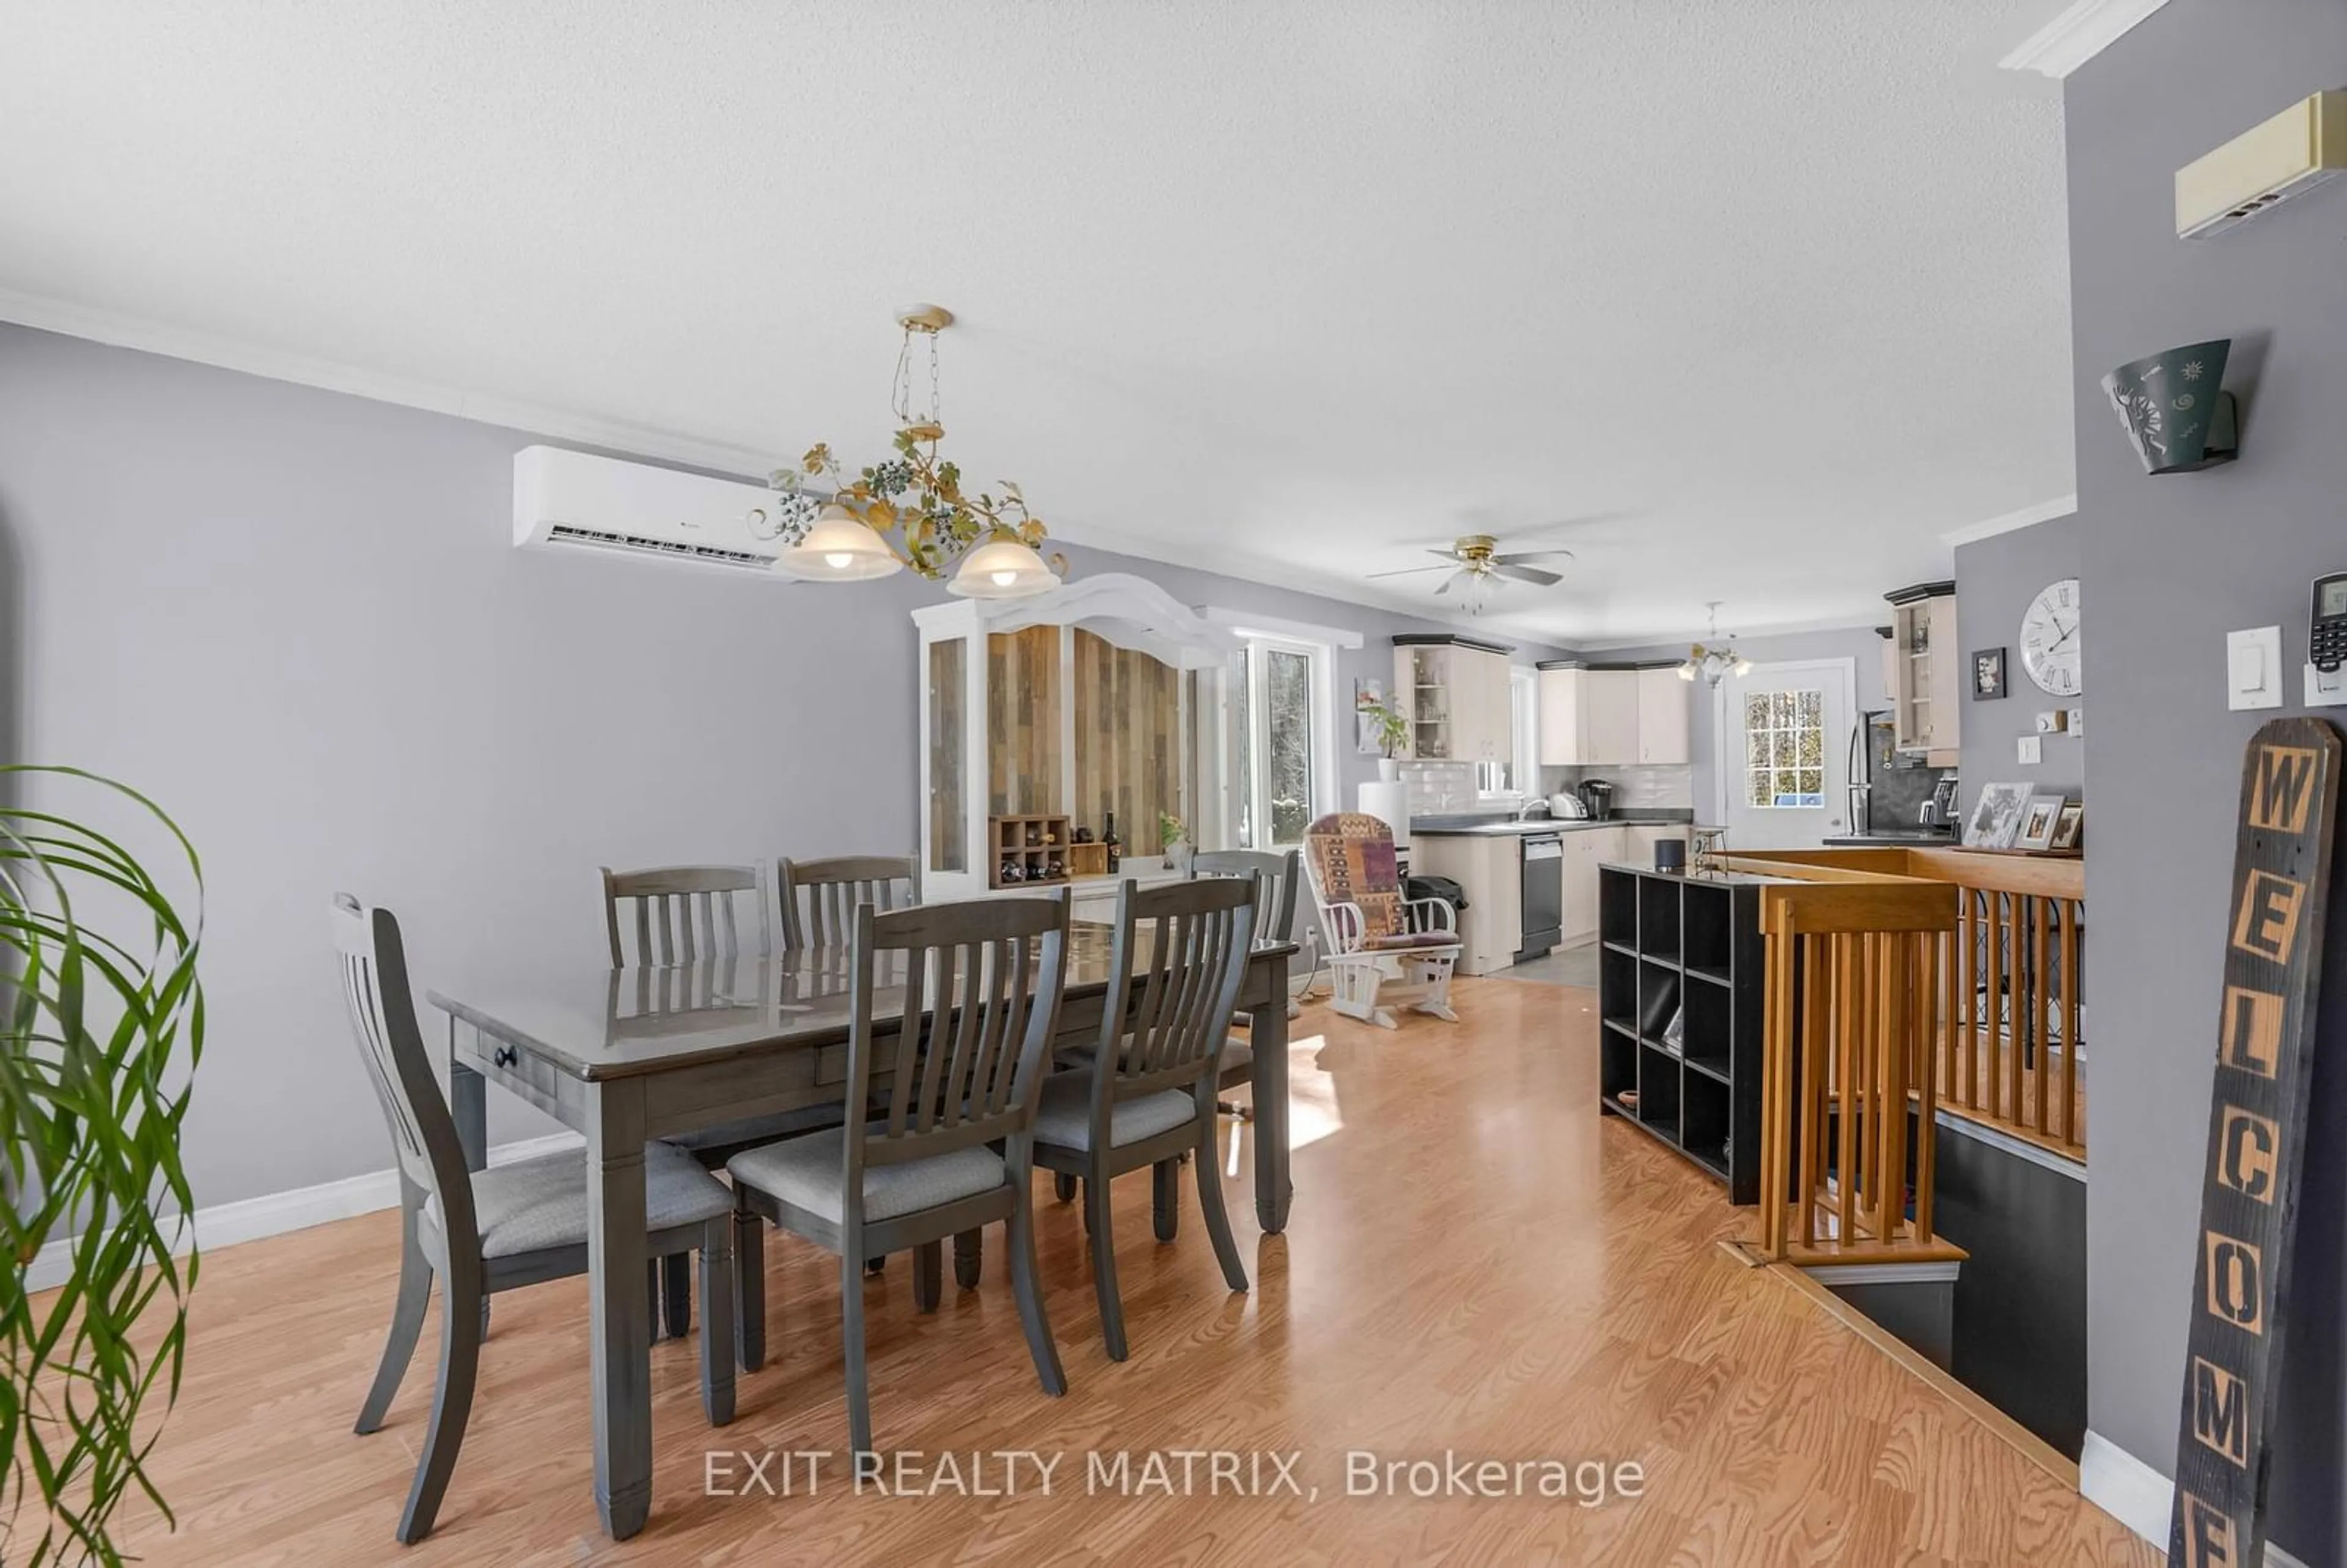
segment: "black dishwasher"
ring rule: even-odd
[[[1521,961],[1545,954],[1555,947],[1561,935],[1563,891],[1563,849],[1561,837],[1554,835],[1528,835],[1522,840],[1522,946],[1515,957]]]

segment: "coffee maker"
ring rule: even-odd
[[[1612,783],[1601,780],[1587,780],[1579,784],[1579,794],[1587,809],[1588,817],[1597,820],[1604,820],[1610,817],[1614,786]]]

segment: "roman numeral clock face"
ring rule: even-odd
[[[2024,667],[2034,683],[2046,693],[2061,696],[2076,696],[2081,691],[2081,651],[2080,603],[2077,579],[2069,578],[2049,585],[2035,597],[2024,617],[2020,631]]]

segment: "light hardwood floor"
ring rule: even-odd
[[[1296,1219],[1286,1238],[1259,1236],[1243,1175],[1229,1194],[1255,1290],[1227,1296],[1189,1196],[1176,1245],[1152,1240],[1146,1178],[1118,1184],[1115,1229],[1133,1357],[1120,1367],[1101,1353],[1080,1215],[1040,1184],[1042,1264],[1071,1390],[1056,1401],[1037,1390],[993,1232],[982,1286],[918,1317],[903,1259],[868,1286],[876,1436],[883,1450],[1039,1450],[1065,1453],[1051,1497],[856,1497],[835,1467],[811,1499],[703,1495],[707,1450],[844,1448],[835,1266],[807,1246],[769,1236],[770,1363],[742,1381],[737,1421],[714,1431],[701,1418],[690,1341],[655,1347],[656,1498],[646,1533],[616,1547],[600,1535],[590,1498],[583,1286],[572,1280],[499,1297],[471,1429],[435,1536],[405,1551],[391,1537],[430,1399],[431,1332],[382,1432],[362,1439],[349,1430],[379,1348],[395,1284],[395,1223],[381,1214],[219,1252],[203,1265],[186,1388],[154,1467],[180,1519],[176,1535],[146,1522],[130,1544],[156,1564],[691,1563],[1506,1563],[1707,1568],[1711,1565],[2156,1564],[2157,1553],[1767,1271],[1737,1266],[1714,1243],[1745,1227],[1715,1184],[1595,1110],[1593,992],[1494,979],[1460,980],[1456,1028],[1412,1016],[1399,1033],[1355,1025],[1313,1007],[1295,1024]],[[1638,1462],[1646,1495],[1587,1510],[1566,1501],[1346,1498],[1345,1450]],[[1318,1499],[1086,1495],[1084,1450],[1294,1450]]]

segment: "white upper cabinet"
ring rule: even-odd
[[[1539,672],[1539,762],[1548,766],[1619,766],[1684,764],[1690,760],[1687,683],[1679,681],[1673,668],[1642,671],[1545,668]]]
[[[1689,695],[1692,684],[1681,679],[1674,667],[1636,671],[1638,762],[1644,764],[1683,764],[1689,762]]]
[[[1538,763],[1543,766],[1579,766],[1586,764],[1585,711],[1583,690],[1585,671],[1576,669],[1545,667],[1537,672],[1538,712]]]
[[[1963,659],[1959,648],[1956,597],[1944,591],[1899,605],[1894,609],[1890,677],[1896,747],[1903,753],[1924,753],[1931,766],[1956,766],[1961,741]]]
[[[1411,724],[1410,755],[1425,760],[1450,760],[1477,763],[1507,761],[1512,755],[1512,722],[1509,661],[1502,651],[1448,640],[1401,643],[1395,648],[1395,693]]]
[[[1586,671],[1583,685],[1587,714],[1585,733],[1588,764],[1606,766],[1633,765],[1639,762],[1639,726],[1640,699],[1637,671],[1626,670]]]

